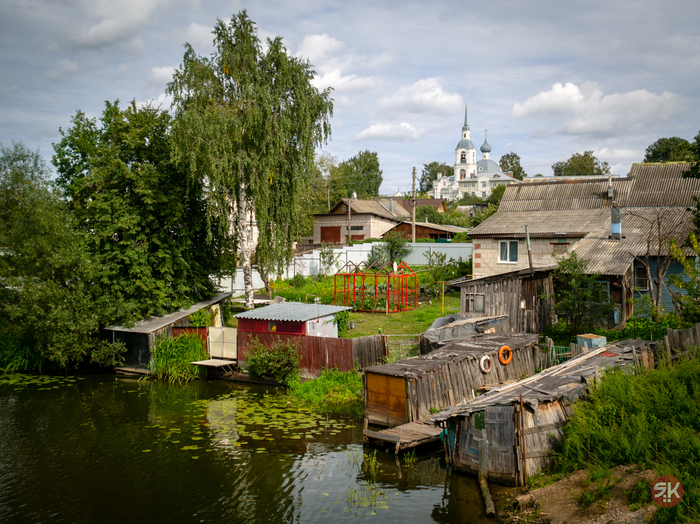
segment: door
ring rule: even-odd
[[[321,242],[328,243],[340,243],[340,226],[329,226],[325,227],[321,227]]]
[[[406,397],[406,380],[402,377],[396,377],[368,372],[366,376],[367,384],[367,417],[370,423],[378,424],[392,427],[407,423],[408,419]]]

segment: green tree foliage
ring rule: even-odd
[[[281,271],[291,260],[292,244],[302,225],[302,195],[306,188],[313,169],[315,148],[329,137],[332,106],[329,89],[320,93],[311,83],[314,73],[309,63],[289,54],[279,37],[267,40],[267,51],[263,52],[254,22],[242,10],[227,23],[218,19],[214,29],[214,52],[210,57],[198,56],[189,44],[185,44],[184,61],[166,90],[173,98],[176,117],[173,126],[174,158],[191,173],[193,179],[208,186],[209,215],[223,231],[235,230],[231,249],[244,270],[247,307],[252,307],[253,291],[251,263],[256,246],[258,262],[270,261]],[[252,225],[256,224],[259,236],[255,242]]]
[[[437,224],[443,224],[443,219],[444,221],[446,213],[441,213],[431,206],[425,205],[423,206],[416,206],[416,222],[426,222],[426,218],[429,223]]]
[[[377,153],[366,150],[360,152],[351,158],[342,162],[331,171],[331,188],[332,194],[337,196],[336,201],[340,198],[350,198],[355,191],[358,199],[370,199],[378,196],[380,187],[383,180]]]
[[[644,162],[670,162],[683,161],[687,160],[691,157],[690,142],[682,138],[676,137],[661,138],[646,148]]]
[[[101,264],[88,253],[86,235],[77,230],[72,216],[50,179],[50,172],[38,153],[30,151],[22,143],[14,143],[11,148],[0,147],[0,336],[16,340],[18,347],[25,347],[23,358],[36,363],[47,360],[63,368],[87,362],[112,365],[119,361],[121,348],[99,340],[99,329],[107,323],[120,317],[119,302],[105,293]]]
[[[509,152],[501,157],[499,161],[499,165],[501,169],[504,173],[513,172],[513,177],[519,180],[523,180],[527,175],[522,167],[520,163],[521,159],[519,155],[513,152]]]
[[[673,274],[669,275],[669,284],[675,288],[670,290],[675,304],[677,304],[683,319],[695,323],[700,322],[700,263],[695,259],[688,258],[680,247],[671,239],[670,248],[673,258],[683,266],[684,270],[682,275]],[[699,258],[700,256],[700,245],[695,234],[690,233],[688,243]]]
[[[226,244],[226,234],[207,235],[207,208],[202,181],[188,179],[187,174],[171,161],[170,118],[169,113],[147,106],[138,108],[134,102],[122,109],[115,103],[108,102],[99,123],[77,111],[70,129],[61,132],[62,140],[56,145],[53,160],[58,172],[58,183],[63,189],[78,226],[85,234],[88,252],[101,268],[100,284],[102,292],[121,302],[134,319],[170,312],[197,300],[211,296],[216,289],[209,276],[218,273]]]
[[[409,239],[397,231],[391,231],[385,237],[385,243],[386,257],[389,262],[393,262],[400,263],[411,251],[411,247],[408,245]]]
[[[593,328],[605,320],[614,307],[608,298],[606,288],[596,281],[599,275],[587,275],[588,260],[579,259],[575,251],[557,258],[557,266],[553,273],[555,284],[555,309],[569,324],[571,337]]]
[[[448,176],[454,171],[452,167],[444,163],[434,161],[428,164],[424,164],[419,182],[419,193],[428,193],[432,188],[432,183],[437,177],[438,173],[442,173],[444,176]]]
[[[490,195],[486,199],[486,203],[497,207],[499,206],[506,189],[506,185],[498,185],[492,190]]]
[[[606,176],[611,173],[607,162],[601,162],[596,158],[592,150],[581,153],[575,153],[566,161],[557,162],[551,166],[555,176]]]

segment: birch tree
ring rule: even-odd
[[[166,90],[172,96],[175,113],[173,132],[175,161],[184,164],[195,178],[206,183],[212,223],[232,230],[233,242],[230,254],[235,264],[244,269],[246,307],[253,307],[252,261],[254,257],[268,267],[272,264],[280,273],[292,259],[291,245],[301,223],[301,195],[313,167],[315,148],[325,142],[330,135],[330,118],[333,112],[329,89],[320,92],[310,83],[315,73],[308,62],[289,55],[279,37],[267,40],[267,51],[263,53],[254,22],[248,18],[246,11],[241,11],[227,23],[218,19],[213,31],[215,52],[209,57],[200,56],[186,43],[183,61]]]

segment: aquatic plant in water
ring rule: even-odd
[[[186,382],[200,379],[202,371],[199,366],[191,364],[191,362],[206,359],[206,351],[202,342],[196,333],[188,333],[175,337],[159,337],[153,349],[153,367],[151,375],[159,379],[166,379],[171,382]]]

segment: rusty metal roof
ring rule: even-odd
[[[140,321],[131,327],[116,325],[109,326],[104,328],[106,330],[121,332],[128,332],[149,334],[159,330],[171,324],[173,324],[204,308],[220,302],[231,296],[233,292],[226,292],[218,295],[209,300],[200,302],[187,309],[156,317],[147,317]]]
[[[351,307],[314,304],[295,302],[280,302],[282,303],[273,304],[238,314],[234,316],[239,319],[303,322],[317,318],[333,315],[342,311],[351,310]]]

